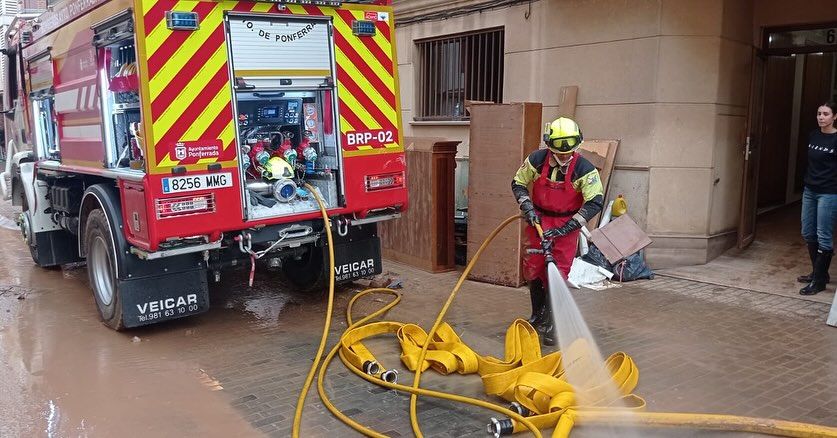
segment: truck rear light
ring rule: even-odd
[[[366,191],[373,191],[389,189],[400,188],[404,186],[404,172],[397,172],[399,173],[394,173],[375,175],[370,175],[366,176]]]
[[[205,195],[194,195],[160,199],[155,200],[156,206],[157,218],[159,219],[214,212],[216,208],[215,203],[214,194],[207,194]]]

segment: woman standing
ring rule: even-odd
[[[826,102],[817,109],[817,121],[820,128],[811,132],[809,136],[807,171],[804,180],[804,186],[801,223],[802,227],[802,235],[806,242],[813,269],[810,275],[798,277],[798,281],[809,283],[798,292],[803,295],[813,295],[825,289],[830,280],[828,272],[833,254],[833,234],[837,213],[837,129],[834,125],[837,120],[837,105],[833,102]]]

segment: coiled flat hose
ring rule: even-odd
[[[414,434],[423,437],[417,417],[417,396],[421,395],[483,407],[508,417],[509,433],[528,430],[536,437],[541,438],[540,428],[555,428],[552,437],[568,437],[574,425],[682,428],[746,432],[791,437],[837,437],[837,428],[786,421],[723,415],[638,412],[645,406],[642,399],[630,393],[638,380],[638,371],[628,355],[616,352],[606,363],[631,411],[628,417],[623,409],[575,406],[574,389],[561,380],[565,365],[561,363],[561,352],[555,352],[541,357],[539,340],[529,324],[521,320],[515,321],[506,334],[506,361],[477,355],[461,342],[450,327],[442,322],[457,293],[483,251],[499,232],[521,217],[515,216],[506,219],[488,236],[465,269],[438,315],[430,331],[425,334],[418,326],[391,321],[369,322],[387,312],[400,302],[402,296],[392,289],[384,288],[367,289],[355,295],[348,304],[346,314],[348,326],[337,343],[320,363],[330,328],[334,294],[334,264],[333,243],[329,220],[323,203],[315,188],[305,185],[318,201],[324,221],[329,250],[329,289],[326,319],[318,350],[299,396],[293,424],[292,437],[299,437],[302,414],[306,397],[319,367],[317,389],[323,404],[335,417],[363,435],[379,438],[386,436],[351,419],[332,404],[324,388],[324,380],[331,362],[337,355],[350,371],[371,383],[411,394],[410,419]],[[528,417],[493,403],[460,395],[420,388],[421,372],[430,366],[442,373],[457,371],[461,373],[478,372],[482,377],[487,392],[511,400],[516,400],[534,413]],[[408,386],[386,380],[380,366],[360,341],[365,338],[382,334],[397,334],[404,350],[401,360],[416,373],[412,385]],[[353,306],[360,298],[373,294],[388,295],[394,298],[377,310],[355,322],[353,316]],[[514,385],[507,386],[513,377]]]

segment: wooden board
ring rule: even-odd
[[[579,88],[578,86],[562,86],[559,92],[559,98],[558,117],[567,117],[575,120],[575,113]]]
[[[608,184],[612,173],[619,144],[619,140],[585,139],[579,148],[579,152],[595,166],[599,171],[606,201],[608,197]],[[598,215],[588,222],[588,229],[591,230],[595,229],[601,215]],[[606,202],[604,207],[608,207]]]

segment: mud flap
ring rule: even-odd
[[[206,271],[203,268],[189,271],[130,280],[118,280],[124,327],[130,328],[193,315],[205,312],[209,309],[209,301]]]
[[[34,234],[34,244],[31,248],[33,258],[38,265],[44,267],[57,266],[69,263],[78,262],[82,260],[78,255],[77,249],[78,245],[76,236],[64,230],[54,230]]]
[[[334,242],[335,264],[335,282],[345,282],[382,273],[382,264],[380,240],[377,234],[376,226],[372,224],[358,227],[350,227],[348,235],[344,238],[336,237]]]

